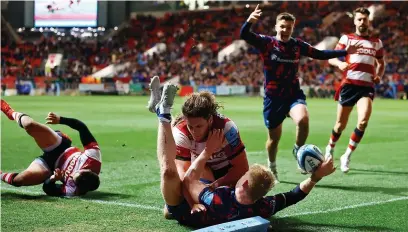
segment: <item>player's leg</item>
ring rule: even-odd
[[[337,107],[337,112],[336,121],[331,134],[328,145],[327,145],[325,154],[326,156],[333,155],[335,146],[341,135],[342,131],[346,128],[351,111],[352,113],[353,106],[346,106],[342,105],[339,103]]]
[[[177,91],[177,87],[173,85],[166,85],[163,90],[163,94],[161,99],[157,106],[157,113],[159,120],[157,143],[157,155],[159,162],[161,174],[161,191],[166,204],[170,206],[178,206],[183,200],[181,188],[181,180],[178,174],[175,162],[177,151],[171,127],[171,116],[170,111],[173,104],[174,98]]]
[[[339,101],[337,109],[337,114],[336,121],[331,134],[328,145],[326,146],[325,157],[333,155],[335,146],[340,137],[342,132],[346,127],[351,112],[354,106],[360,97],[359,94],[359,89],[354,86],[355,85],[346,84],[342,86],[337,90],[335,99]]]
[[[267,136],[267,140],[265,145],[268,156],[268,164],[270,169],[273,173],[275,175],[275,179],[278,184],[279,181],[277,171],[276,157],[277,155],[279,142],[282,134],[282,123],[286,117],[287,111],[288,113],[289,108],[286,109],[284,103],[281,99],[265,97],[264,100],[264,107],[263,111],[264,123],[268,130]]]
[[[296,160],[296,154],[298,149],[305,144],[306,141],[309,133],[309,115],[306,104],[301,103],[297,103],[290,108],[289,114],[296,126],[296,140],[294,145],[293,154]]]
[[[30,165],[27,169],[22,172],[18,173],[2,173],[1,176],[2,181],[7,183],[16,187],[42,184],[51,174],[51,172],[40,163],[35,160]]]
[[[358,121],[356,127],[352,133],[350,137],[349,144],[345,153],[341,158],[341,169],[344,173],[349,171],[349,167],[350,159],[351,155],[357,147],[363,136],[372,112],[372,99],[369,97],[361,97],[357,102]]]
[[[266,149],[268,153],[268,162],[270,170],[272,171],[275,176],[276,183],[277,182],[279,182],[278,178],[276,161],[276,157],[277,155],[279,142],[282,134],[282,124],[281,124],[275,128],[269,128],[268,131],[268,135],[266,143]]]
[[[293,149],[292,154],[297,162],[297,152],[300,147],[304,145],[307,139],[309,132],[309,114],[307,108],[306,101],[306,97],[303,92],[304,91],[299,91],[298,95],[293,101],[289,102],[290,105],[288,114],[292,119],[296,126],[296,140]],[[308,174],[300,168],[298,163],[296,162],[299,171],[303,174]]]
[[[17,112],[12,109],[6,101],[1,100],[1,109],[4,114],[11,120],[16,121],[20,127],[24,128],[29,135],[34,138],[37,144],[41,149],[45,151],[49,151],[55,148],[61,143],[62,139],[56,132],[47,126],[43,124],[37,122],[27,115],[23,113]]]

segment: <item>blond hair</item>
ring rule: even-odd
[[[267,168],[263,166],[258,164],[254,164],[249,168],[248,181],[248,196],[251,200],[255,201],[261,198],[267,194],[273,187],[274,186],[275,178],[273,174]]]

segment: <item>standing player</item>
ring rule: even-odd
[[[215,189],[208,187],[199,180],[203,173],[207,162],[214,152],[221,148],[223,144],[224,133],[222,129],[212,129],[208,135],[207,142],[203,151],[192,163],[182,180],[177,173],[177,169],[175,161],[177,153],[176,143],[174,139],[170,122],[171,118],[170,112],[177,89],[175,85],[165,85],[163,91],[163,95],[156,108],[159,121],[157,144],[157,156],[159,163],[161,174],[161,190],[166,206],[175,219],[182,224],[198,227],[202,227],[255,216],[260,216],[268,218],[277,212],[304,199],[319,180],[335,171],[332,158],[327,160],[308,178],[295,187],[292,191],[271,196],[264,197],[274,185],[274,177],[271,172],[261,165],[252,165],[248,171],[240,178],[234,187],[221,186]],[[185,189],[195,202],[201,204],[205,207],[205,211],[191,214],[191,209],[185,199],[186,195],[181,192]]]
[[[336,94],[336,98],[339,102],[337,110],[337,117],[328,146],[326,148],[326,155],[333,154],[335,145],[346,126],[351,112],[354,106],[357,105],[358,119],[357,125],[350,138],[348,147],[345,153],[340,157],[341,165],[341,170],[346,173],[349,171],[350,156],[362,139],[372,111],[372,103],[374,96],[374,83],[378,83],[384,74],[385,66],[385,62],[383,56],[383,47],[381,39],[369,37],[369,10],[365,8],[357,8],[354,12],[354,23],[356,27],[355,33],[342,36],[335,49],[344,49],[347,44],[353,44],[360,43],[363,47],[357,50],[356,54],[347,55],[345,62],[335,59],[328,60],[330,64],[337,67],[344,72],[345,78]]]
[[[275,28],[277,32],[277,36],[269,36],[256,34],[250,30],[252,24],[257,22],[262,13],[258,4],[256,8],[251,14],[241,29],[241,38],[258,49],[261,53],[261,57],[264,63],[264,70],[265,80],[264,85],[265,91],[263,115],[265,124],[268,129],[268,138],[266,144],[266,148],[269,158],[269,167],[277,177],[276,160],[276,156],[279,142],[282,132],[282,123],[287,116],[291,117],[297,127],[296,134],[296,141],[294,145],[293,154],[296,158],[296,153],[300,146],[304,145],[308,136],[309,128],[309,116],[306,105],[305,96],[299,85],[298,73],[299,60],[301,56],[307,56],[312,58],[324,60],[343,56],[354,53],[359,48],[355,45],[349,45],[343,50],[317,50],[307,43],[299,39],[291,38],[296,18],[292,14],[286,13],[282,13],[277,16]]]
[[[46,119],[48,124],[64,124],[79,132],[81,141],[86,151],[81,152],[78,148],[70,146],[72,142],[69,137],[59,131],[55,131],[43,124],[37,122],[27,115],[13,110],[6,101],[1,100],[1,110],[9,119],[14,121],[32,137],[40,148],[44,151],[43,155],[37,158],[31,163],[27,169],[19,173],[1,173],[1,180],[16,187],[43,184],[43,189],[47,195],[56,196],[74,196],[83,195],[90,191],[96,190],[100,185],[99,176],[101,165],[101,154],[97,142],[85,124],[79,120],[71,118],[61,117],[53,113],[49,113]],[[64,184],[58,186],[54,183],[59,180]]]

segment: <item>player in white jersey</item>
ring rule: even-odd
[[[383,46],[380,39],[369,36],[369,28],[370,24],[369,19],[369,10],[365,8],[357,8],[354,12],[354,23],[356,27],[356,32],[352,34],[343,35],[338,43],[336,49],[343,49],[349,44],[359,44],[363,46],[356,53],[347,55],[345,62],[336,58],[329,60],[330,64],[336,66],[343,72],[345,77],[340,88],[336,94],[336,98],[339,102],[337,112],[337,118],[328,144],[326,148],[326,156],[333,155],[335,145],[347,124],[349,116],[354,106],[357,105],[358,119],[357,125],[352,134],[346,152],[340,157],[341,169],[346,174],[349,170],[349,164],[351,155],[364,135],[372,110],[372,103],[374,96],[374,83],[378,83],[384,74],[385,64],[383,56]]]
[[[1,173],[1,178],[4,182],[17,187],[43,184],[43,190],[47,195],[58,196],[78,196],[97,189],[100,183],[98,174],[99,175],[101,167],[101,154],[97,142],[85,124],[79,120],[65,117],[60,117],[53,113],[49,113],[46,119],[48,124],[62,124],[67,125],[79,132],[81,141],[86,151],[82,152],[77,148],[71,146],[72,141],[69,137],[59,131],[55,131],[46,125],[37,122],[27,115],[13,110],[6,101],[1,100],[1,110],[9,119],[17,122],[35,141],[44,153],[33,161],[26,170],[19,173]],[[56,181],[62,181],[62,185],[55,184]]]

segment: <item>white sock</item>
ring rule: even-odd
[[[276,170],[276,162],[272,162],[268,160],[269,168],[272,170]]]
[[[351,156],[351,155],[353,151],[354,150],[351,150],[348,146],[347,149],[345,153],[344,154],[349,160]]]

